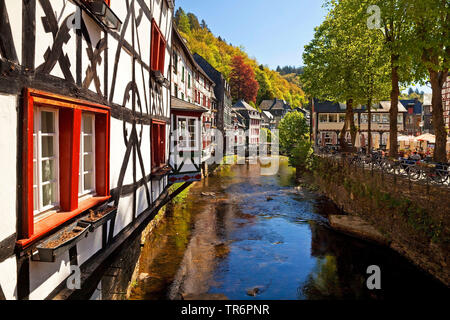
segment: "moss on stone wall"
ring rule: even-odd
[[[448,187],[411,181],[404,177],[386,174],[378,170],[372,170],[352,165],[342,159],[322,158],[315,158],[312,174],[313,183],[318,186],[320,191],[332,200],[345,212],[351,215],[359,216],[371,224],[390,240],[390,246],[433,275],[450,286],[450,220],[450,191]]]
[[[348,194],[348,198],[356,202],[360,201],[369,202],[373,204],[375,210],[388,210],[392,213],[406,219],[404,220],[417,231],[422,232],[426,237],[435,242],[450,241],[448,235],[444,234],[444,221],[440,220],[438,221],[429,214],[429,209],[424,207],[416,201],[403,197],[397,193],[393,193],[392,190],[382,190],[387,188],[386,184],[381,185],[377,179],[372,179],[371,175],[365,174],[361,175],[356,173],[352,168],[341,163],[327,159],[317,158],[314,170],[314,176],[327,183],[326,184],[328,190],[334,185],[342,185]]]

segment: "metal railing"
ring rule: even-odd
[[[436,163],[429,160],[417,160],[401,158],[397,159],[386,158],[381,151],[374,151],[368,155],[361,152],[353,153],[339,152],[336,147],[315,147],[315,154],[322,157],[331,157],[339,159],[341,161],[345,161],[350,165],[370,170],[376,170],[386,174],[401,176],[413,181],[421,182],[429,184],[435,184],[450,187],[450,163]]]

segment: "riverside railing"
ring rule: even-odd
[[[331,157],[338,161],[346,163],[357,168],[362,168],[368,170],[381,172],[381,174],[385,174],[404,177],[411,181],[419,183],[441,185],[446,187],[450,187],[450,163],[438,163],[422,160],[402,159],[404,158],[393,159],[383,156],[381,152],[375,151],[368,155],[361,153],[338,152],[335,148],[324,147],[315,149],[315,154],[321,157]]]

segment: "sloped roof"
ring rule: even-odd
[[[272,119],[275,117],[269,112],[267,111],[262,111],[262,115],[263,113],[267,118]]]
[[[319,101],[317,98],[313,101],[315,102],[314,107],[314,112],[325,113],[345,113],[346,109],[346,103],[338,103],[330,101]],[[390,109],[390,101],[381,101],[380,103],[375,105],[372,109],[372,112],[387,113]],[[354,112],[359,113],[367,112],[366,106],[359,106],[354,108]],[[403,112],[408,112],[399,100],[398,107],[398,112],[402,113]]]
[[[270,109],[272,106],[274,102],[273,100],[263,100],[260,105],[259,108],[262,110],[270,110]]]
[[[391,107],[391,102],[389,101],[381,101],[378,106],[374,108],[373,112],[389,112]],[[400,101],[398,103],[398,112],[404,112],[406,113],[407,111]]]
[[[291,106],[286,103],[286,101],[279,99],[276,98],[272,100],[263,100],[260,105],[259,108],[262,110],[270,111],[271,110],[280,110],[291,109]]]
[[[201,112],[201,113],[208,112],[209,110],[203,107],[195,105],[186,101],[173,97],[171,97],[171,109],[174,110],[184,111]]]
[[[278,99],[274,99],[274,103],[272,107],[271,106],[271,110],[280,110],[291,109],[290,105],[287,104],[286,101]]]
[[[422,114],[422,109],[423,111],[422,104],[419,100],[414,99],[411,99],[407,100],[399,100],[406,109],[410,106],[414,107],[413,108],[413,113],[416,114]]]
[[[255,108],[250,105],[243,100],[239,100],[236,104],[231,107],[236,110],[243,110],[259,112]]]
[[[346,108],[346,105],[342,103],[338,103],[330,101],[319,101],[318,99],[314,99],[314,110],[315,112],[324,113],[340,113],[345,112]]]
[[[233,116],[235,116],[237,119],[238,125],[242,127],[245,127],[245,119],[240,113],[235,111],[236,110],[232,110],[231,112]]]

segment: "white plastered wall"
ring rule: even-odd
[[[18,97],[14,95],[0,95],[0,134],[2,138],[0,141],[0,150],[2,150],[2,157],[0,157],[0,164],[3,169],[1,177],[0,190],[0,241],[16,233],[16,222],[17,182],[17,106],[17,101]]]

